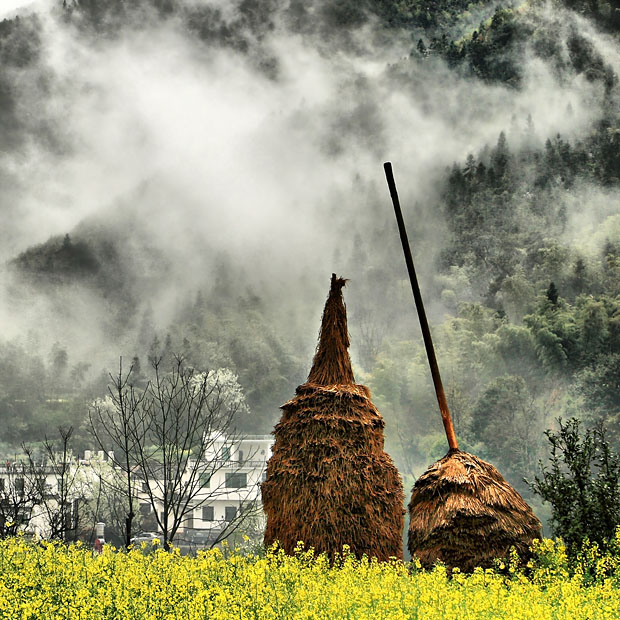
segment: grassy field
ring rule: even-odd
[[[331,568],[324,557],[314,558],[312,553],[302,552],[293,558],[274,551],[265,555],[215,550],[190,558],[157,550],[148,554],[144,548],[121,553],[107,547],[100,556],[83,546],[28,542],[20,538],[0,541],[0,619],[51,619],[237,619],[372,619],[465,620],[469,618],[599,620],[620,618],[620,563],[613,557],[599,557],[594,550],[583,562],[585,569],[569,570],[563,546],[548,539],[538,545],[535,561],[525,572],[514,565],[467,575],[456,573],[449,576],[441,565],[429,573],[398,562],[382,564],[345,557]]]

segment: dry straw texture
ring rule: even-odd
[[[326,552],[331,556],[342,551],[343,545],[349,545],[352,554],[386,560],[391,557],[402,558],[403,503],[404,499],[401,479],[390,457],[384,452],[383,419],[371,401],[368,388],[355,384],[348,350],[349,342],[346,314],[342,291],[346,281],[333,274],[322,321],[319,344],[307,382],[297,388],[295,397],[283,405],[282,419],[276,426],[273,454],[268,463],[266,480],[262,485],[262,500],[267,519],[264,544],[270,545],[277,541],[287,553],[293,553],[299,540],[319,553]]]
[[[529,557],[529,547],[534,539],[542,539],[541,524],[528,505],[514,488],[509,485],[495,467],[468,453],[460,451],[451,451],[431,467],[415,482],[409,507],[410,521],[408,536],[408,547],[411,554],[419,559],[423,567],[430,567],[439,559],[450,568],[457,567],[465,571],[472,571],[476,566],[491,567],[494,559],[506,557],[512,545],[523,559]]]

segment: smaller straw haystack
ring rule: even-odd
[[[349,340],[345,305],[341,293],[346,281],[332,274],[330,291],[323,315],[319,342],[308,381],[297,388],[295,397],[284,405],[281,421],[276,425],[273,452],[267,466],[266,480],[261,486],[262,500],[267,519],[264,538],[266,546],[277,542],[288,553],[293,553],[299,541],[321,553],[325,552],[332,558],[348,544],[352,553],[387,560],[391,557],[402,558],[403,503],[404,497],[401,479],[390,457],[384,452],[383,419],[371,401],[368,387],[355,384],[348,351]]]
[[[415,483],[409,505],[410,523],[408,534],[408,547],[413,557],[417,557],[424,568],[430,568],[439,559],[450,569],[457,567],[468,572],[479,566],[486,568],[492,567],[495,558],[506,558],[513,545],[522,560],[530,556],[529,548],[535,538],[542,538],[541,524],[529,506],[512,486],[508,484],[495,467],[471,454],[457,450],[450,450],[448,454],[431,466]]]

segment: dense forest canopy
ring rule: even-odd
[[[523,494],[546,453],[544,430],[556,428],[559,416],[606,423],[616,449],[620,448],[620,251],[619,2],[591,0],[488,2],[403,0],[238,0],[234,2],[175,0],[66,0],[38,10],[25,9],[0,23],[0,208],[3,212],[0,365],[1,451],[9,454],[61,424],[75,426],[78,446],[89,446],[85,420],[88,403],[106,393],[107,375],[121,355],[146,376],[149,357],[181,354],[195,369],[228,368],[240,378],[250,412],[239,422],[245,432],[270,432],[281,405],[308,374],[327,279],[334,270],[351,280],[346,290],[355,370],[385,418],[388,448],[408,482],[446,450],[381,168],[385,159],[393,162],[456,427],[463,447],[496,464]]]

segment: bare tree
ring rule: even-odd
[[[138,390],[132,383],[134,368],[132,363],[127,374],[123,376],[122,356],[119,362],[119,371],[117,377],[110,374],[111,384],[108,388],[109,394],[108,402],[100,400],[96,401],[89,409],[89,419],[92,432],[101,449],[106,451],[112,446],[114,464],[123,474],[121,481],[99,478],[102,485],[107,483],[109,492],[116,496],[120,493],[124,498],[126,508],[124,534],[126,547],[130,545],[132,536],[133,524],[135,518],[136,492],[134,466],[135,457],[139,452],[136,442],[135,429],[142,425],[140,417],[145,412],[141,407],[147,392]],[[119,489],[117,482],[121,483],[124,487]]]
[[[28,486],[36,496],[35,504],[38,508],[39,515],[45,523],[47,538],[59,540],[76,540],[80,523],[80,510],[86,499],[86,490],[80,478],[80,465],[78,460],[74,459],[71,444],[73,429],[59,427],[59,440],[51,440],[46,437],[39,458],[32,446],[22,445],[27,460],[24,466],[24,474]]]
[[[25,464],[16,460],[7,461],[0,466],[0,539],[15,535],[28,524],[33,507],[38,501],[37,490],[27,483]]]
[[[88,475],[86,481],[88,488],[88,501],[84,507],[83,512],[88,520],[90,529],[89,535],[90,543],[94,542],[97,522],[104,522],[106,526],[105,531],[105,537],[107,541],[118,546],[129,544],[126,539],[128,526],[127,519],[127,488],[125,472],[109,458],[107,460],[92,457],[89,462]],[[134,508],[129,531],[140,531],[142,524],[139,513]],[[136,482],[134,475],[131,483],[133,492]],[[133,507],[138,499],[134,497]]]
[[[131,481],[126,485],[126,498],[132,514],[136,499],[140,497],[150,508],[155,522],[162,535],[164,548],[168,549],[181,528],[189,528],[193,519],[194,511],[213,502],[216,498],[228,497],[234,489],[239,508],[217,527],[209,542],[215,544],[235,531],[256,512],[255,487],[240,484],[248,482],[240,471],[253,455],[247,455],[234,466],[230,456],[241,439],[234,427],[236,416],[246,407],[240,393],[231,388],[217,371],[198,373],[184,365],[183,358],[175,356],[171,371],[165,373],[161,366],[161,358],[152,359],[153,379],[140,391],[131,384],[132,369],[123,377],[122,368],[117,377],[112,377],[112,407],[104,409],[100,403],[93,405],[90,418],[94,433],[101,447],[114,447],[115,461]],[[215,485],[215,474],[225,468],[226,476]]]

